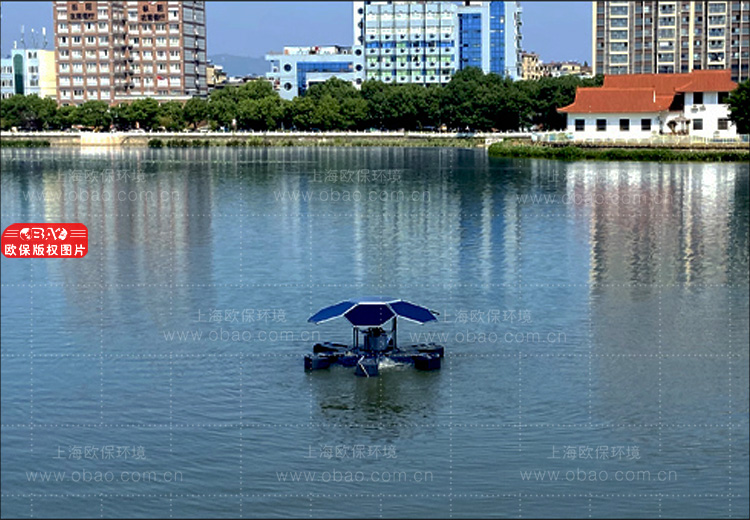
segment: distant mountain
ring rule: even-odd
[[[265,73],[270,71],[270,64],[263,57],[255,57],[239,56],[226,54],[209,55],[209,58],[214,64],[222,65],[225,72],[230,76],[261,75],[265,75]]]

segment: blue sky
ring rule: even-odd
[[[267,51],[280,50],[284,45],[351,44],[351,2],[232,2],[208,1],[207,8],[209,55],[226,54],[254,57],[262,57]],[[571,59],[581,61],[590,60],[591,24],[591,3],[587,2],[523,2],[523,49],[539,52],[544,61]],[[20,26],[25,24],[27,45],[30,41],[30,31],[33,27],[38,33],[43,25],[47,27],[49,41],[52,27],[52,1],[30,2],[2,1],[0,9],[1,21],[1,42],[3,56],[11,50],[13,41],[20,39]]]

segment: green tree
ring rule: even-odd
[[[543,130],[563,130],[566,125],[566,117],[556,110],[573,102],[575,98],[577,87],[591,87],[601,85],[601,78],[583,79],[573,76],[564,76],[556,78],[548,77],[533,81],[525,81],[522,87],[528,94],[529,99],[533,100],[533,109],[532,122]]]
[[[57,106],[54,100],[47,98],[41,98],[34,94],[26,96],[20,95],[15,95],[0,102],[0,125],[4,129],[15,127],[26,130],[38,131],[50,129],[55,125]]]
[[[203,98],[193,97],[186,102],[183,108],[183,116],[186,123],[192,125],[194,129],[197,129],[199,123],[205,120],[208,116],[208,107],[207,103]]]
[[[0,101],[0,129],[7,130],[16,127],[20,127],[22,123],[22,114],[25,110],[26,104],[25,96],[19,95],[15,95]]]
[[[158,119],[159,125],[168,131],[181,131],[185,126],[185,122],[183,112],[183,106],[181,102],[175,100],[162,103],[159,108],[159,114]]]
[[[238,104],[237,125],[239,129],[266,130],[271,130],[277,128],[283,117],[283,111],[280,98],[277,96],[268,96],[258,99],[244,99]]]
[[[339,109],[341,117],[340,129],[347,130],[362,130],[367,126],[368,114],[368,105],[366,101],[360,97],[353,97],[339,101]]]
[[[388,90],[391,86],[379,81],[365,81],[362,85],[360,93],[362,97],[367,103],[367,121],[370,126],[380,129],[386,129],[392,112],[388,103]]]
[[[285,105],[285,111],[284,119],[287,125],[292,128],[299,131],[310,130],[313,126],[313,113],[315,109],[315,103],[311,98],[297,96]]]
[[[238,90],[239,99],[262,99],[268,97],[278,98],[278,95],[269,82],[260,80],[261,81],[249,81],[238,87],[236,87]]]
[[[420,85],[387,85],[385,104],[387,105],[386,114],[386,128],[393,129],[417,130],[428,124],[425,121],[427,88]]]
[[[736,125],[738,133],[743,134],[750,134],[750,80],[746,80],[740,84],[735,90],[731,92],[728,98],[728,102],[731,121]]]
[[[470,67],[465,69],[458,71],[444,88],[443,105],[443,111],[445,122],[450,128],[462,130],[467,127],[471,128],[476,124],[475,113],[476,103],[480,88],[485,82],[485,76],[480,68]]]
[[[322,83],[316,83],[310,87],[305,96],[313,101],[315,108],[312,118],[313,127],[323,130],[349,130],[362,129],[367,125],[368,115],[368,106],[359,90],[349,82],[333,77]]]
[[[76,117],[77,107],[70,105],[65,105],[58,108],[55,119],[55,127],[61,129],[67,129],[76,123]]]
[[[132,102],[128,111],[131,124],[145,130],[150,130],[156,128],[160,122],[158,120],[160,112],[159,102],[152,98],[146,98],[144,99],[138,99]]]
[[[311,116],[311,124],[313,128],[325,131],[330,130],[335,130],[343,128],[344,124],[343,116],[341,112],[341,103],[330,94],[326,94],[318,99],[313,99],[313,110]]]
[[[210,119],[214,128],[219,126],[230,127],[232,120],[237,118],[238,112],[238,102],[228,97],[219,97],[215,98],[212,96],[208,104],[209,119]]]
[[[119,130],[127,130],[134,127],[134,122],[131,116],[131,107],[129,103],[124,103],[124,102],[110,108],[110,113],[112,117],[112,124]]]
[[[333,76],[324,82],[312,84],[305,95],[315,100],[319,100],[327,95],[339,101],[350,98],[357,98],[361,97],[360,91],[355,88],[350,82],[342,80]]]
[[[111,123],[112,119],[109,109],[109,105],[105,101],[91,100],[83,103],[77,106],[72,115],[76,125],[77,124],[97,130],[109,127]]]
[[[279,99],[278,93],[276,93],[270,83],[263,81],[251,81],[239,86],[230,86],[215,90],[210,94],[208,102],[208,115],[214,127],[221,126],[231,128],[233,120],[237,122],[238,127],[240,127],[240,120],[242,117],[240,113],[240,105],[243,101],[252,100],[261,100],[266,98]],[[251,105],[246,106],[248,109]]]

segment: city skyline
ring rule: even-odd
[[[224,54],[253,58],[262,58],[266,53],[279,50],[288,45],[350,45],[352,16],[350,2],[210,2],[206,4],[208,26],[207,43],[209,57]],[[591,37],[588,30],[570,32],[570,24],[561,22],[568,21],[590,28],[591,2],[521,2],[523,9],[523,49],[539,53],[544,61],[576,60],[582,62],[590,59]],[[2,17],[2,55],[6,56],[21,36],[21,25],[25,26],[26,47],[31,48],[31,30],[34,29],[41,46],[41,28],[45,26],[47,33],[48,49],[53,48],[52,5],[50,1],[47,15],[39,17],[40,2],[13,2],[3,1],[0,10]],[[279,19],[283,16],[285,28],[277,29]],[[238,46],[238,34],[248,38]],[[218,25],[222,27],[222,31],[210,30]],[[311,24],[310,19],[326,22]],[[233,74],[242,74],[242,71],[229,71]]]

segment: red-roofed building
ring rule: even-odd
[[[603,87],[577,89],[575,102],[557,110],[567,115],[567,130],[579,139],[646,138],[656,134],[686,134],[704,137],[736,137],[737,131],[730,119],[725,97],[738,86],[731,79],[729,70],[702,70],[684,74],[641,74],[605,76]]]

